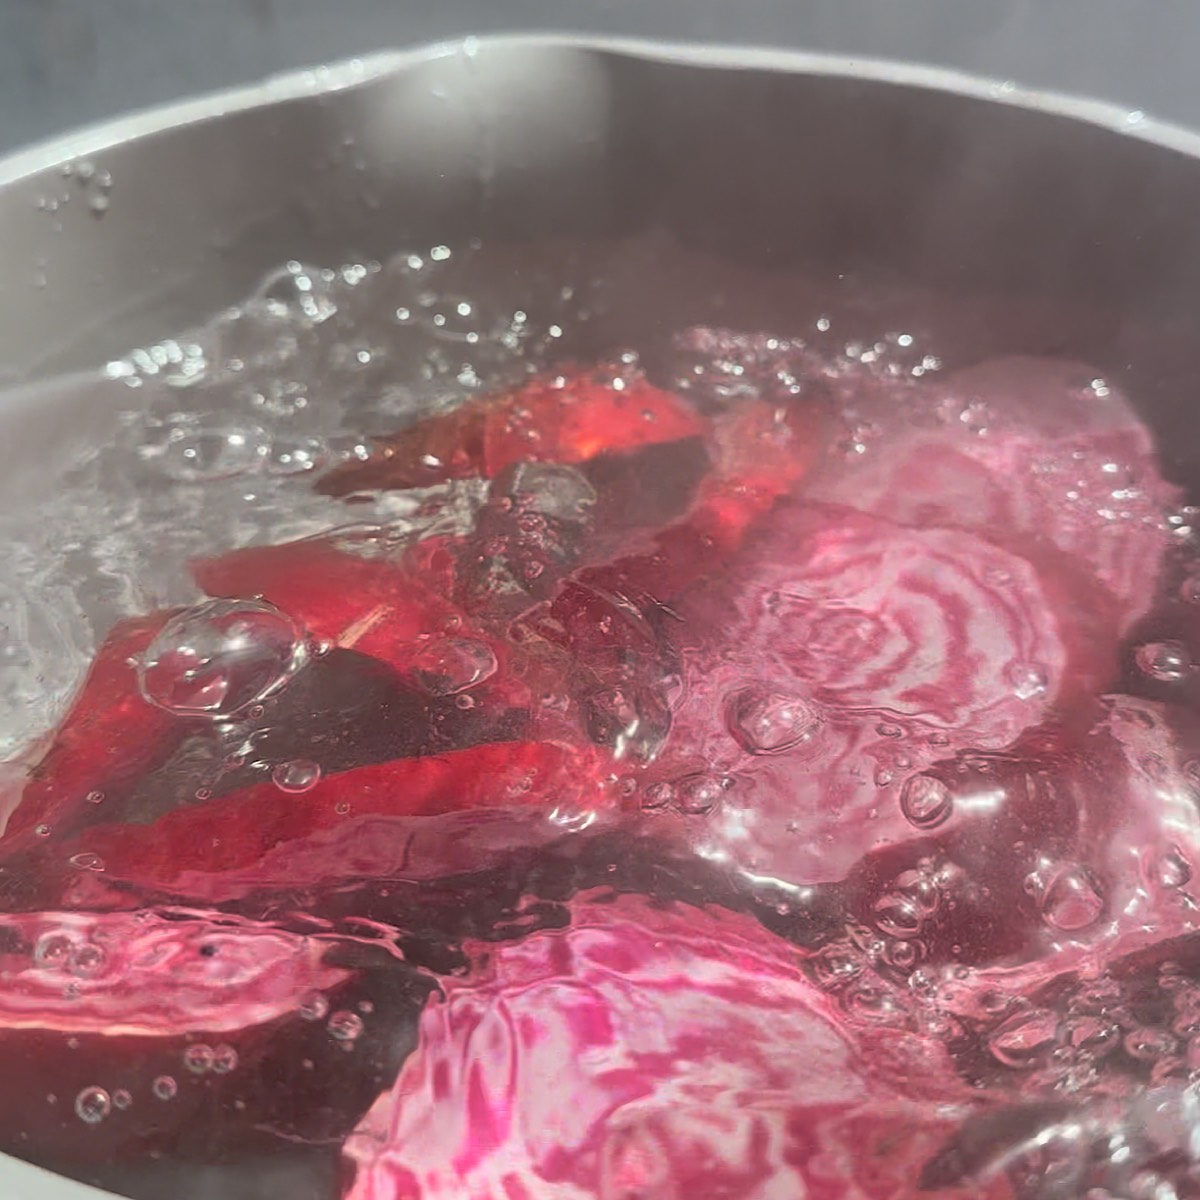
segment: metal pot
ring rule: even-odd
[[[697,246],[752,262],[789,264],[992,295],[1029,296],[1088,315],[1086,319],[1014,335],[1003,351],[1053,351],[1090,360],[1126,383],[1156,429],[1172,475],[1200,480],[1200,413],[1190,392],[1200,323],[1200,137],[1103,104],[1021,90],[946,71],[807,55],[555,38],[486,39],[352,61],[114,122],[0,161],[0,382],[13,385],[0,412],[0,476],[102,417],[63,406],[42,382],[62,372],[85,369],[196,323],[245,294],[267,270],[287,258],[334,262],[475,234],[515,241],[552,234],[599,236],[659,225]],[[3,1158],[0,1191],[9,1200],[83,1200],[103,1194]]]

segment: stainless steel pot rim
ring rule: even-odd
[[[596,52],[705,67],[851,78],[935,91],[1074,119],[1194,157],[1200,157],[1200,132],[1108,101],[1022,86],[1018,83],[925,64],[781,49],[625,38],[610,38],[548,32],[542,33],[491,35],[385,52],[272,76],[256,84],[228,89],[116,118],[31,146],[0,159],[0,187],[34,173],[153,133],[273,103],[356,87],[438,58],[473,55],[491,49],[532,52],[566,50]]]

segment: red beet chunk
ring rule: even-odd
[[[529,1197],[557,1192],[574,1197],[647,1195],[674,1200],[700,1196],[742,1200],[777,1194],[876,1198],[913,1194],[923,1165],[958,1121],[987,1102],[955,1081],[953,1071],[902,1034],[852,1041],[831,1017],[827,999],[796,970],[792,949],[744,918],[680,906],[656,908],[629,896],[609,903],[577,900],[569,928],[537,933],[516,944],[474,947],[476,972],[446,982],[444,999],[431,1003],[422,1018],[417,1049],[346,1147],[357,1168],[351,1200]]]
[[[520,460],[577,464],[603,454],[702,435],[707,422],[678,397],[618,371],[588,372],[573,368],[559,376],[533,380],[508,393],[490,397],[441,416],[427,418],[387,438],[377,439],[368,460],[348,463],[324,475],[317,489],[335,497],[366,489],[420,487],[451,479],[475,477],[492,478]]]
[[[144,773],[166,760],[195,724],[171,715],[144,699],[137,682],[137,660],[170,616],[169,612],[120,622],[104,641],[78,695],[44,753],[33,762],[2,834],[5,848],[35,844],[37,839],[71,826],[90,813],[89,797],[97,803],[128,788]]]
[[[543,824],[543,840],[562,832],[563,824],[603,807],[605,794],[590,758],[553,743],[510,742],[419,758],[402,758],[324,777],[304,791],[286,791],[272,780],[172,812],[150,824],[95,826],[59,851],[65,858],[86,855],[97,866],[76,874],[107,886],[120,882],[152,894],[167,893],[212,901],[268,887],[310,887],[365,875],[426,875],[463,869],[449,844],[447,863],[422,860],[422,845],[440,846],[422,825],[432,819],[470,812],[484,821],[490,811],[524,810]],[[519,828],[523,838],[534,837],[527,823]]]

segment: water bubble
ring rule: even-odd
[[[418,297],[418,305],[415,311],[416,319],[432,334],[444,341],[476,344],[482,336],[494,336],[495,322],[487,322],[487,328],[483,327],[477,305],[467,297],[455,295],[426,292]]]
[[[903,815],[915,827],[923,830],[935,828],[945,822],[951,815],[953,808],[953,798],[946,784],[934,776],[926,774],[919,774],[909,778],[905,783],[901,792],[900,805]]]
[[[845,944],[832,944],[825,947],[810,960],[810,968],[817,984],[827,990],[837,990],[860,976],[864,968],[863,959],[851,948]]]
[[[213,1050],[208,1044],[198,1043],[187,1047],[183,1056],[184,1064],[189,1071],[198,1075],[206,1073],[212,1067],[214,1056]]]
[[[1155,862],[1154,870],[1155,878],[1161,887],[1168,889],[1183,887],[1190,881],[1192,873],[1190,863],[1178,845],[1172,844],[1159,854]]]
[[[819,714],[811,704],[801,697],[755,688],[747,688],[735,693],[727,703],[726,719],[729,732],[744,750],[753,755],[775,755],[812,742],[820,732],[821,722]]]
[[[112,1095],[112,1103],[117,1109],[124,1110],[129,1108],[132,1103],[132,1096],[126,1089],[118,1089]]]
[[[312,437],[286,439],[276,438],[273,442],[266,460],[266,470],[273,475],[282,476],[302,474],[320,468],[329,458],[329,449],[321,439]]]
[[[103,948],[92,943],[86,943],[73,949],[69,961],[69,968],[72,974],[86,978],[94,977],[102,972],[107,962],[107,956]]]
[[[1028,663],[1012,663],[1006,671],[1006,676],[1015,696],[1021,700],[1030,700],[1044,696],[1048,689],[1048,676],[1046,670],[1038,664]]]
[[[153,1080],[152,1091],[156,1098],[166,1101],[175,1097],[178,1091],[178,1085],[175,1079],[169,1075],[160,1075]]]
[[[674,806],[678,812],[688,815],[705,815],[713,811],[720,802],[724,794],[732,785],[732,780],[726,776],[712,775],[705,773],[697,773],[680,779],[675,785]]]
[[[34,961],[38,966],[49,967],[66,966],[74,946],[70,938],[61,933],[46,933],[41,936],[35,945],[33,955]]]
[[[329,1002],[323,994],[314,992],[308,994],[301,999],[299,1006],[299,1013],[303,1019],[311,1021],[321,1020],[326,1016],[329,1010]]]
[[[270,452],[270,443],[264,430],[254,425],[204,424],[194,420],[178,420],[169,427],[164,438],[157,443],[147,442],[140,447],[138,454],[162,475],[175,482],[190,483],[211,482],[253,472],[266,463]]]
[[[465,638],[440,638],[426,643],[414,656],[411,669],[419,685],[432,696],[444,696],[457,694],[481,683],[495,673],[498,664],[494,652],[486,642]]]
[[[88,205],[89,212],[96,218],[100,218],[108,211],[111,202],[109,196],[102,194],[94,194],[89,198]]]
[[[1014,1069],[1028,1069],[1044,1062],[1058,1042],[1058,1016],[1045,1010],[1031,1010],[1014,1015],[996,1028],[988,1038],[988,1051],[1001,1065]]]
[[[98,790],[92,790],[87,793],[85,799],[88,803],[97,804],[102,803],[105,797],[103,792]]]
[[[1091,926],[1103,913],[1104,901],[1097,883],[1086,869],[1078,866],[1066,866],[1057,871],[1050,879],[1041,895],[1040,906],[1043,918],[1049,926],[1065,932],[1075,932]]]
[[[279,790],[291,794],[299,794],[309,791],[319,782],[322,772],[318,764],[305,760],[294,760],[276,765],[272,773],[272,781]]]
[[[1192,666],[1190,656],[1185,646],[1177,641],[1165,641],[1144,644],[1137,649],[1135,659],[1138,667],[1145,675],[1160,682],[1178,682],[1186,677]]]
[[[363,1032],[364,1026],[362,1019],[356,1014],[345,1010],[341,1010],[333,1014],[329,1019],[327,1029],[330,1035],[334,1040],[344,1044],[348,1048],[354,1043]]]
[[[216,1074],[227,1074],[235,1069],[239,1061],[237,1052],[232,1046],[223,1043],[218,1045],[213,1049],[210,1070]]]
[[[875,1024],[888,1025],[896,1025],[906,1023],[908,1012],[896,995],[884,988],[862,982],[850,990],[844,1001],[844,1006],[852,1015]]]
[[[75,1101],[75,1111],[78,1117],[87,1124],[98,1124],[111,1114],[112,1102],[108,1092],[104,1088],[97,1086],[89,1086],[79,1092]]]
[[[210,600],[172,616],[146,652],[139,668],[139,683],[146,700],[178,716],[228,717],[280,689],[308,658],[307,644],[291,620],[274,606],[261,601]]]
[[[903,971],[909,970],[920,961],[924,948],[923,943],[913,940],[905,940],[897,939],[889,942],[884,954],[885,959],[891,966]]]
[[[903,940],[915,938],[920,934],[926,915],[921,906],[908,896],[893,892],[885,895],[876,901],[874,908],[877,926],[884,934]]]

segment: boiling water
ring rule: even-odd
[[[1168,1197],[1198,1194],[1195,1087],[1200,1078],[1200,934],[1192,884],[1200,847],[1199,578],[1191,519],[1135,409],[1098,369],[1044,357],[1044,312],[749,272],[648,238],[604,245],[422,247],[384,264],[288,265],[210,325],[48,391],[45,403],[89,417],[33,471],[11,474],[0,594],[5,830],[0,846],[0,1134],[4,1150],[137,1196],[371,1198],[893,1196],[921,1188],[1024,1197]]]

